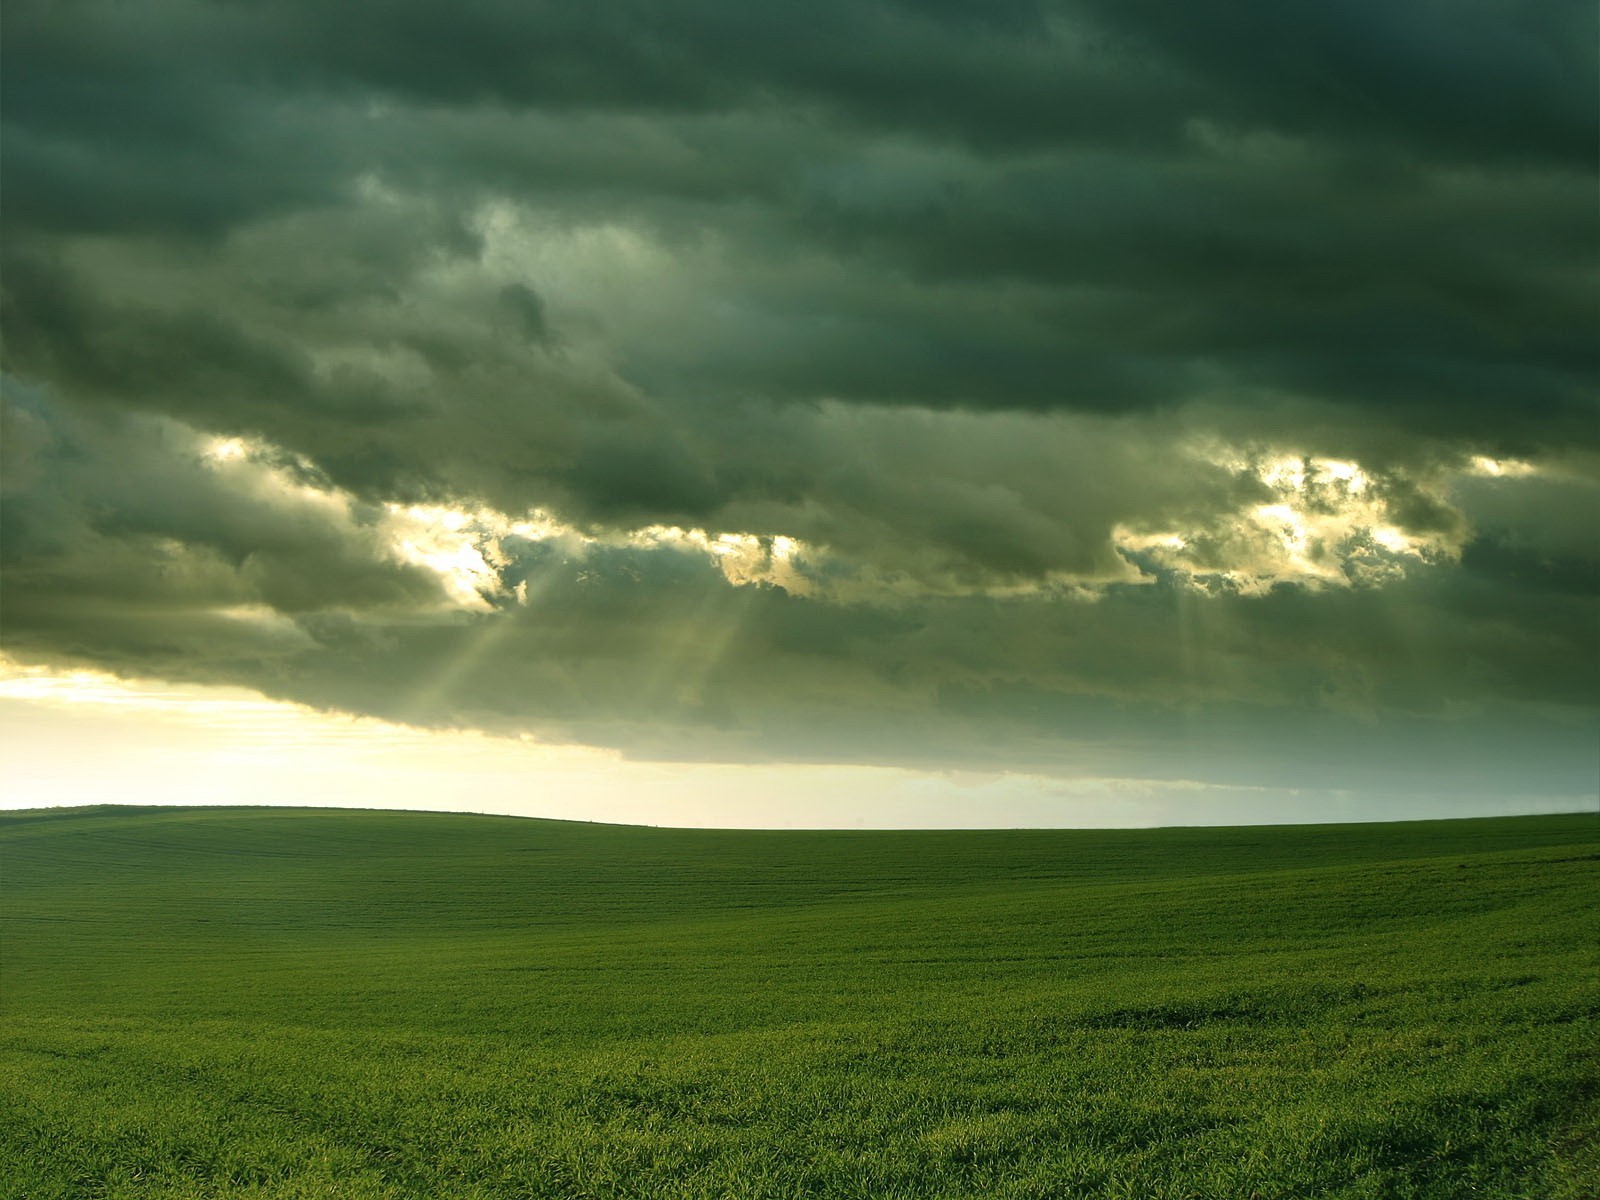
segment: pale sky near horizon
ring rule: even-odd
[[[1309,789],[1298,793],[1163,780],[1116,779],[1066,780],[1008,773],[803,764],[729,765],[637,762],[607,751],[460,731],[431,731],[318,712],[234,688],[185,686],[121,680],[102,673],[29,670],[0,659],[0,810],[98,804],[221,804],[365,807],[474,812],[614,823],[700,827],[836,828],[1135,827],[1187,824],[1242,824],[1388,820],[1587,810],[1586,798],[1545,796],[1374,796]]]
[[[12,0],[2,7],[0,635],[11,665],[1,708],[6,804],[72,802],[108,788],[148,796],[342,795],[366,802],[541,805],[600,819],[723,824],[1122,824],[1462,815],[1600,804],[1600,218],[1599,12],[1593,5],[1274,0],[1192,5],[1131,0],[834,0],[561,5],[415,0],[243,3]]]

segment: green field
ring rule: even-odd
[[[4,925],[0,959],[0,1191],[6,1197],[1170,1197],[1566,1197],[1600,1196],[1600,817],[1581,815],[1405,824],[1135,831],[805,832],[678,831],[458,815],[283,809],[103,808],[0,817]]]

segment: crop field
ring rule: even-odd
[[[1600,1194],[1600,820],[1595,814],[1402,824],[1129,831],[755,832],[664,830],[477,816],[332,810],[102,808],[9,814],[0,819],[0,1196],[23,1198],[978,1197],[1276,1198],[1545,1197],[1586,1200]]]

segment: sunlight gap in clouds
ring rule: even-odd
[[[1478,454],[1471,461],[1471,470],[1473,474],[1495,478],[1522,478],[1538,474],[1538,468],[1533,464],[1519,459],[1496,459]]]
[[[1212,514],[1204,524],[1179,530],[1137,530],[1119,525],[1115,536],[1120,549],[1158,569],[1173,573],[1181,584],[1209,591],[1222,589],[1256,596],[1287,582],[1311,588],[1379,585],[1404,575],[1409,568],[1459,559],[1466,529],[1411,533],[1402,528],[1387,497],[1360,465],[1353,461],[1277,452],[1250,458],[1229,448],[1210,448],[1209,457],[1242,479],[1256,480],[1274,499],[1236,511]],[[1435,500],[1447,503],[1449,478],[1434,482]]]
[[[1408,532],[1396,517],[1387,490],[1355,461],[1279,451],[1253,452],[1208,443],[1193,449],[1194,456],[1266,491],[1273,499],[1212,512],[1188,528],[1151,529],[1119,524],[1112,531],[1112,544],[1134,572],[1119,582],[1147,585],[1164,576],[1176,586],[1257,596],[1285,582],[1312,588],[1380,585],[1418,566],[1454,561],[1460,556],[1465,529]],[[796,595],[868,603],[916,595],[983,594],[998,597],[1069,595],[1092,600],[1111,583],[1054,571],[1037,580],[953,584],[879,572],[871,562],[847,561],[828,547],[785,534],[655,524],[610,530],[582,529],[541,508],[511,515],[490,508],[390,502],[378,531],[394,558],[426,569],[438,578],[449,608],[486,614],[512,601],[528,603],[526,580],[508,586],[504,579],[514,541],[554,543],[576,565],[596,548],[673,551],[703,557],[733,586],[772,585]],[[219,472],[250,471],[252,486],[272,488],[349,513],[352,500],[336,489],[308,482],[314,463],[295,473],[277,464],[285,457],[274,448],[239,437],[204,437],[203,458]],[[1451,475],[1442,474],[1427,488],[1441,504],[1447,503],[1452,478],[1475,476],[1522,480],[1539,474],[1534,464],[1478,456]]]

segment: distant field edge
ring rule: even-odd
[[[1142,826],[904,826],[702,826],[616,822],[512,813],[390,807],[381,805],[278,804],[262,805],[225,804],[177,805],[104,803],[100,804],[0,809],[0,827],[38,821],[145,815],[359,814],[501,820],[566,826],[626,830],[660,829],[685,832],[765,834],[931,834],[1051,832],[1120,833],[1266,831],[1279,830],[1303,833],[1353,826],[1389,827],[1399,831],[1418,831],[1433,827],[1529,825],[1590,818],[1600,833],[1600,802],[1591,805],[1553,808],[1542,812],[1381,820],[1357,818],[1326,821],[1255,822],[1228,824],[1177,824]]]

